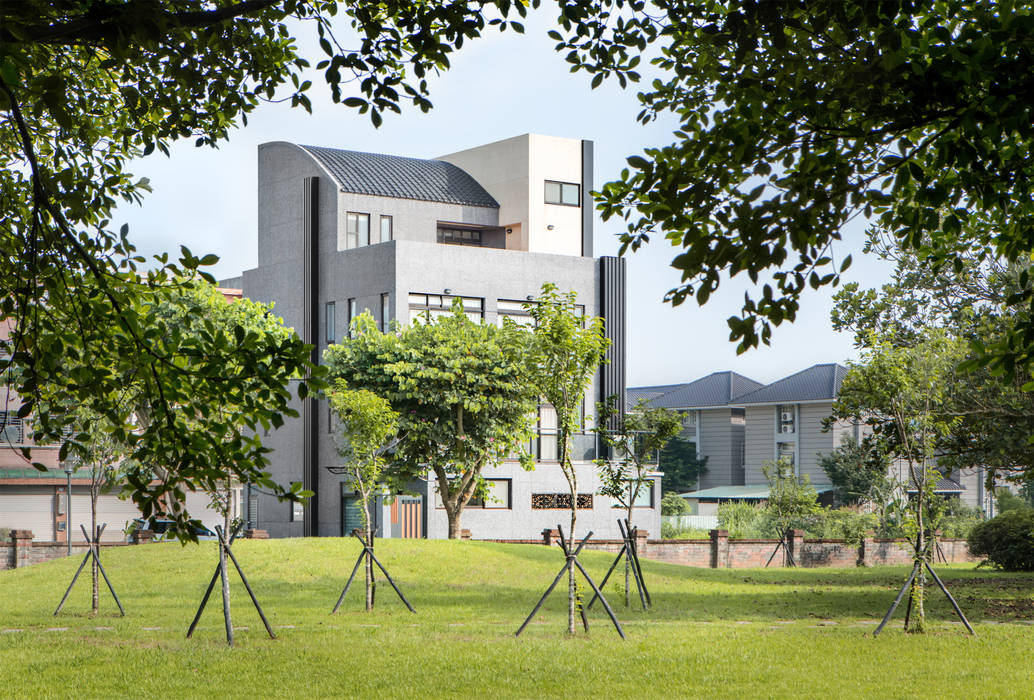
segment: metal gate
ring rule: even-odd
[[[420,497],[404,496],[396,496],[391,506],[391,531],[392,537],[407,538],[423,538],[423,502]]]

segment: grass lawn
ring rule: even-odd
[[[353,588],[337,616],[328,615],[360,548],[354,541],[325,538],[240,542],[233,548],[280,639],[269,641],[242,585],[233,580],[232,602],[237,647],[227,649],[217,589],[193,640],[183,638],[216,562],[216,547],[162,543],[105,551],[105,565],[128,612],[123,619],[105,591],[99,617],[89,617],[89,582],[82,578],[59,617],[51,615],[80,558],[0,572],[0,697],[481,697],[873,697],[1029,697],[1034,651],[1032,576],[955,567],[940,570],[979,633],[972,639],[956,621],[939,590],[927,596],[932,631],[921,638],[901,632],[901,615],[875,640],[870,634],[907,574],[907,569],[703,570],[643,561],[655,608],[648,613],[620,607],[617,585],[607,591],[629,638],[621,642],[598,605],[591,610],[592,633],[567,637],[563,592],[557,591],[519,640],[513,634],[562,564],[558,548],[456,541],[378,540],[378,555],[418,611],[411,615],[381,578],[375,612],[363,612],[361,587]],[[587,551],[582,563],[601,578],[612,555]]]

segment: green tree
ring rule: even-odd
[[[382,476],[386,462],[384,455],[397,436],[399,417],[386,400],[367,390],[351,390],[345,382],[339,379],[328,392],[331,408],[339,420],[340,436],[339,453],[345,460],[352,486],[359,492],[361,505],[362,523],[367,542],[372,542],[374,537],[370,507],[370,497],[382,484]],[[366,557],[366,610],[373,610],[373,557]]]
[[[835,488],[838,500],[845,504],[852,505],[863,501],[872,500],[875,495],[885,493],[888,482],[889,458],[881,448],[878,440],[866,438],[860,442],[844,434],[840,445],[830,454],[821,456],[819,464]]]
[[[935,270],[923,265],[916,252],[902,247],[894,240],[873,229],[866,248],[896,265],[891,281],[877,289],[863,289],[851,282],[835,294],[831,319],[834,329],[854,332],[857,344],[862,347],[873,333],[886,336],[896,345],[914,345],[930,328],[940,328],[972,346],[954,376],[950,406],[944,410],[964,419],[955,422],[951,431],[938,442],[938,463],[948,468],[986,471],[988,488],[993,488],[1000,475],[1019,481],[1034,470],[1034,447],[1027,437],[1034,433],[1034,385],[1029,369],[1021,366],[1006,374],[977,362],[983,348],[1000,342],[1024,318],[1029,317],[1029,308],[1010,302],[1021,289],[1029,264],[1008,263],[1001,258],[967,254],[959,265]]]
[[[689,514],[691,509],[687,501],[674,492],[666,492],[661,500],[661,512],[662,516],[676,516]]]
[[[949,412],[955,370],[965,350],[961,343],[938,329],[926,332],[915,346],[898,346],[887,338],[874,337],[860,363],[853,365],[845,377],[833,409],[833,418],[857,420],[868,424],[876,435],[885,441],[890,455],[902,461],[907,469],[906,486],[911,493],[906,522],[906,531],[914,544],[916,561],[928,564],[935,543],[929,536],[943,512],[943,503],[933,495],[933,490],[940,473],[933,467],[939,441],[949,433],[958,419]],[[909,631],[920,633],[925,631],[925,611],[924,606],[925,576],[921,569],[912,589],[913,619]]]
[[[569,486],[571,516],[568,542],[575,542],[578,498],[578,481],[572,457],[572,436],[583,430],[582,403],[605,356],[609,343],[603,333],[603,321],[600,317],[585,318],[577,309],[575,292],[561,292],[555,285],[547,283],[538,298],[527,306],[535,322],[534,337],[529,347],[527,363],[530,380],[544,400],[553,406],[557,415],[559,465]],[[574,567],[569,567],[569,633],[574,634],[577,592]]]
[[[531,337],[526,330],[508,324],[502,328],[470,321],[457,300],[452,313],[432,322],[416,323],[382,334],[369,314],[362,314],[353,324],[351,336],[330,347],[323,355],[332,377],[343,379],[351,389],[366,389],[386,399],[399,416],[400,440],[394,449],[386,477],[396,490],[403,489],[408,481],[434,473],[440,498],[448,518],[450,538],[459,538],[462,512],[474,494],[484,495],[483,469],[520,452],[530,441],[537,396],[534,385],[528,380],[524,356]],[[521,460],[527,469],[534,465],[526,453]]]
[[[681,419],[677,413],[664,408],[649,408],[643,400],[629,412],[621,416],[615,407],[616,398],[611,396],[607,402],[597,404],[596,431],[609,453],[608,457],[594,461],[599,468],[601,485],[599,493],[612,498],[626,510],[626,518],[631,524],[634,504],[641,493],[650,471],[657,467],[659,453],[682,428]],[[611,428],[612,422],[617,422],[617,427]]]
[[[131,481],[134,498],[148,514],[168,490],[187,487],[194,477],[215,478],[209,465],[231,466],[239,481],[261,481],[266,461],[259,440],[232,439],[227,444],[201,445],[195,433],[226,435],[225,417],[208,411],[223,404],[240,403],[237,367],[243,367],[267,386],[247,406],[252,428],[280,422],[292,413],[285,378],[296,378],[298,399],[321,386],[309,349],[295,338],[275,345],[250,335],[211,338],[214,344],[181,345],[181,336],[166,337],[149,325],[148,310],[163,292],[217,260],[182,249],[178,263],[163,255],[151,263],[136,254],[125,226],[114,231],[109,219],[117,201],[140,202],[150,184],[126,171],[129,161],[158,152],[168,154],[171,142],[188,139],[214,148],[264,102],[284,101],[309,110],[310,67],[322,73],[334,100],[380,124],[385,112],[399,111],[404,104],[430,109],[428,75],[448,68],[452,52],[490,28],[524,30],[508,17],[526,14],[527,2],[444,2],[420,0],[398,4],[284,0],[128,0],[112,3],[24,1],[5,3],[0,11],[0,296],[0,320],[14,321],[10,340],[0,344],[0,372],[13,360],[23,370],[18,388],[26,415],[35,412],[40,440],[59,441],[72,417],[37,411],[46,384],[111,420],[119,442],[132,433],[132,457],[143,464],[166,464],[167,476],[156,488],[147,480]],[[112,401],[120,377],[138,373],[151,421],[139,432]],[[300,55],[294,33],[309,31],[318,39],[318,63]],[[186,431],[176,412],[194,414],[196,431]],[[63,370],[69,359],[80,367],[73,376]],[[350,27],[348,40],[334,35],[343,26]],[[279,496],[292,492],[270,483]]]
[[[609,453],[607,457],[595,460],[599,472],[601,484],[599,493],[612,498],[626,510],[626,522],[631,526],[634,506],[648,478],[649,472],[656,468],[660,450],[683,428],[680,414],[664,408],[650,408],[642,400],[629,412],[622,415],[617,408],[617,397],[612,396],[605,402],[597,404],[596,431]],[[625,555],[625,606],[629,606],[630,590],[630,559]]]
[[[780,536],[793,524],[817,512],[820,508],[817,502],[818,495],[811,483],[808,475],[800,477],[796,474],[793,464],[782,458],[777,462],[767,461],[762,464],[762,472],[769,484],[769,494],[766,506],[767,513],[776,521]]]
[[[698,456],[695,442],[675,437],[668,442],[661,450],[659,458],[659,469],[663,472],[665,489],[678,493],[686,492],[696,487],[701,477],[707,473],[707,457]]]
[[[1029,256],[1034,210],[1029,152],[1034,148],[1034,105],[1027,99],[1034,60],[1026,44],[1034,23],[1034,9],[1029,4],[994,0],[919,0],[907,3],[866,0],[820,0],[804,3],[787,0],[682,0],[632,5],[613,23],[603,13],[617,3],[599,0],[572,7],[562,27],[590,30],[573,36],[553,35],[573,66],[594,73],[594,84],[615,73],[620,80],[637,79],[633,57],[652,52],[652,69],[661,74],[638,93],[641,122],[678,119],[673,142],[632,157],[619,180],[603,186],[599,201],[604,220],[628,220],[623,245],[634,250],[654,237],[664,237],[679,250],[671,265],[682,273],[682,283],[667,294],[673,305],[692,297],[704,304],[724,278],[744,274],[760,287],[728,322],[741,350],[770,340],[771,326],[795,319],[805,290],[837,283],[850,261],[838,248],[846,223],[859,216],[871,217],[906,248],[914,249],[932,269],[950,267],[968,252],[994,254],[1012,262]],[[989,353],[1002,363],[1027,361],[1034,323],[1028,318]],[[1032,301],[1027,286],[1022,299]]]

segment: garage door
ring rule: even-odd
[[[27,529],[33,532],[35,541],[54,541],[54,488],[38,487],[0,487],[0,528],[19,529]]]
[[[105,542],[121,542],[126,540],[125,530],[131,521],[140,517],[140,513],[133,501],[123,501],[113,494],[101,494],[98,499],[97,524],[107,523],[101,540]],[[84,541],[80,523],[89,531],[91,522],[89,489],[73,487],[72,502],[72,516],[71,529],[73,542],[80,542]]]

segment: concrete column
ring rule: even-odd
[[[728,531],[723,529],[712,529],[710,533],[711,554],[710,561],[711,568],[729,568],[729,544]]]
[[[10,536],[13,549],[13,568],[20,568],[31,564],[31,556],[33,535],[32,531],[16,529],[11,531]]]

